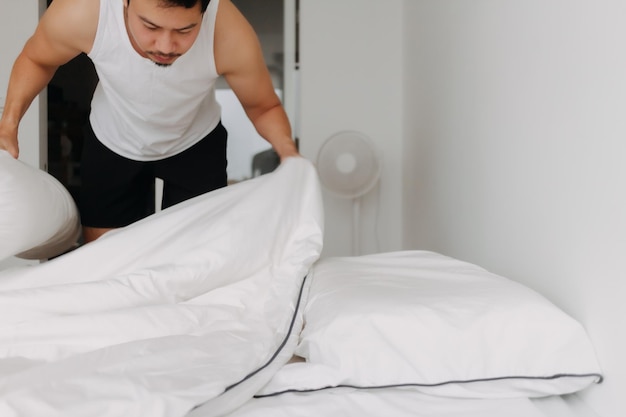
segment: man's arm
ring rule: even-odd
[[[229,0],[221,0],[219,6],[216,22],[215,35],[215,55],[217,70],[223,76],[238,98],[251,121],[259,134],[269,142],[282,160],[290,156],[300,155],[293,140],[289,121],[281,102],[274,90],[269,72],[265,63],[259,41],[253,29],[247,21]]]
[[[14,63],[9,81],[4,109],[0,123],[0,149],[5,149],[16,158],[19,154],[18,139],[19,123],[35,98],[48,84],[58,67],[83,52],[89,51],[92,46],[98,19],[99,1],[89,0],[55,0],[43,15],[34,33],[28,41]]]

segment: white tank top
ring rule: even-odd
[[[144,161],[163,159],[181,152],[198,142],[218,125],[221,115],[221,109],[215,97],[215,83],[218,77],[213,50],[215,19],[219,0],[211,0],[203,18],[199,34],[193,46],[170,66],[162,67],[139,55],[132,46],[126,30],[124,19],[124,5],[122,0],[100,0],[100,13],[97,31],[93,47],[88,55],[93,62],[99,79],[91,104],[90,122],[98,139],[111,150],[129,159]]]

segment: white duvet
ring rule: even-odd
[[[203,195],[124,228],[47,263],[0,272],[0,417],[75,416],[171,417],[183,416],[201,405],[205,416],[226,414],[250,398],[292,356],[301,324],[297,308],[308,271],[321,253],[323,220],[320,192],[315,168],[303,158],[290,158],[271,174]]]

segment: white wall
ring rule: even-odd
[[[405,223],[407,227],[405,246],[435,250],[482,265],[489,269],[525,283],[543,293],[584,324],[593,340],[606,376],[604,384],[595,386],[581,396],[601,417],[622,417],[626,411],[626,332],[623,321],[626,316],[626,104],[626,3],[622,0],[520,0],[503,2],[498,0],[449,1],[406,0],[406,56]]]
[[[24,44],[33,32],[37,24],[40,15],[46,7],[46,0],[34,1],[1,1],[0,7],[0,106],[4,105],[9,78],[13,62],[20,52]],[[36,98],[31,107],[24,117],[19,131],[20,159],[34,166],[44,168],[47,160],[46,147],[40,147],[40,140],[48,135],[42,130],[47,128],[46,122],[47,112],[45,105],[45,92],[43,100]]]
[[[372,0],[300,0],[300,28],[301,86],[300,120],[301,150],[303,155],[314,162],[322,143],[333,134],[346,130],[357,130],[370,137],[382,154],[383,170],[380,187],[363,199],[361,215],[361,247],[363,253],[401,248],[402,224],[402,114],[402,20],[403,0],[376,1]],[[326,229],[323,255],[351,255],[352,219],[351,202],[325,193]]]

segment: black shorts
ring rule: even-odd
[[[110,228],[123,227],[154,213],[155,209],[154,184],[157,177],[164,182],[162,208],[166,208],[183,201],[227,185],[227,163],[226,154],[227,132],[221,123],[208,135],[192,147],[174,156],[156,161],[137,161],[128,159],[115,153],[103,145],[96,137],[88,123],[86,129],[80,170],[82,182],[78,203],[82,224],[87,227]]]

